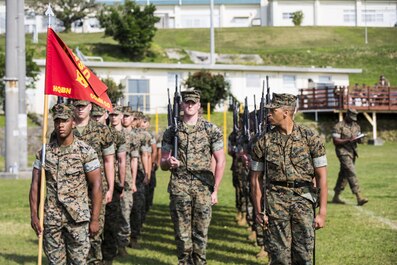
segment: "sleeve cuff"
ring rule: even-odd
[[[251,170],[254,171],[263,171],[264,169],[264,167],[263,162],[260,162],[252,160],[251,163]]]
[[[313,158],[313,163],[315,168],[317,168],[327,166],[327,159],[325,155],[324,156],[320,156],[320,157]]]

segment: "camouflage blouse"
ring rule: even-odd
[[[345,121],[339,121],[334,127],[332,131],[332,137],[334,138],[343,139],[347,139],[353,137],[355,137],[361,134],[361,129],[357,122],[346,123]],[[345,155],[353,157],[355,155],[357,155],[357,143],[355,142],[349,143],[351,142],[341,145],[335,145],[335,149],[337,156],[341,156]]]
[[[214,177],[211,171],[211,162],[212,154],[217,151],[223,149],[224,144],[222,131],[215,125],[201,118],[199,118],[195,126],[191,127],[182,122],[178,123],[178,156],[177,158],[181,163],[180,167],[172,172],[172,179],[191,179],[192,176],[199,179],[204,183],[213,188],[214,182]],[[164,132],[162,144],[162,151],[167,152],[172,152],[174,137],[174,129],[170,127]]]
[[[254,171],[263,171],[263,162],[266,161],[268,176],[268,181],[306,181],[311,182],[315,174],[315,168],[327,166],[326,151],[325,147],[318,134],[306,127],[300,125],[294,124],[293,131],[285,141],[282,136],[277,127],[273,128],[271,131],[258,138],[253,144],[251,153],[252,159],[251,169]]]
[[[88,185],[85,173],[92,171],[100,167],[100,164],[95,150],[82,141],[75,138],[73,143],[66,147],[59,147],[56,140],[46,145],[46,151],[45,166],[47,194],[46,192],[45,212],[46,224],[60,225],[62,218],[62,212],[65,208],[76,223],[90,221],[90,214],[88,192]],[[36,155],[36,159],[34,163],[34,168],[41,169],[41,149]]]

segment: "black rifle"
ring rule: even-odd
[[[254,118],[253,116],[254,120],[254,129],[255,135],[258,135],[259,133],[259,126],[257,113],[256,106],[256,98],[254,94],[254,114],[253,112]]]
[[[174,136],[174,144],[173,155],[177,160],[178,158],[178,151],[177,153],[178,145],[178,128],[179,112],[179,108],[181,100],[180,92],[178,90],[178,77],[176,74],[175,79],[175,89],[173,107],[173,116]]]
[[[64,98],[60,96],[58,96],[57,99],[57,104],[61,104],[64,103]]]
[[[237,104],[235,100],[233,100],[233,133],[234,135],[237,134],[238,130],[239,130],[238,121],[238,111],[237,107],[238,108]]]
[[[249,118],[248,101],[246,96],[245,101],[245,103],[243,115],[243,125],[244,131],[243,131],[246,141],[249,142],[250,140],[250,122]]]
[[[171,103],[170,96],[169,88],[167,88],[168,98],[168,103],[167,110],[168,116],[167,114],[168,122],[168,126],[171,126],[173,123],[172,111],[172,107]]]
[[[263,198],[263,208],[265,215],[266,213],[267,206],[266,193],[268,179],[267,178],[268,174],[267,169],[267,160],[263,159],[264,170],[263,183],[263,194],[262,192]],[[271,126],[267,118],[268,113],[268,109],[265,109],[263,103],[264,112],[263,110],[263,115],[264,115],[263,119],[265,123],[264,132],[266,133],[270,130]],[[267,88],[266,95],[266,105],[270,103],[270,93],[269,80],[267,75],[266,77]],[[265,147],[264,152],[264,157],[266,158],[266,153],[267,151]],[[264,98],[263,94],[262,96],[262,100]],[[261,104],[262,106],[262,101]]]
[[[259,122],[258,126],[259,132],[260,135],[262,132],[265,117],[265,98],[264,93],[265,85],[265,81],[263,81],[263,83],[261,99],[258,118]]]

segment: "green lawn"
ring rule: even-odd
[[[350,264],[392,265],[397,263],[397,176],[395,166],[395,158],[397,154],[397,143],[388,143],[383,146],[360,145],[359,150],[360,157],[357,162],[357,171],[363,193],[369,198],[370,202],[363,207],[357,207],[349,189],[344,192],[341,196],[350,203],[346,205],[337,205],[329,204],[326,228],[317,232],[316,249],[317,264],[335,265]],[[35,264],[37,257],[37,240],[30,227],[29,206],[28,202],[29,180],[9,180],[1,179],[0,184],[0,250],[0,264]],[[258,249],[246,240],[248,233],[246,229],[236,225],[233,219],[235,214],[234,203],[234,193],[231,181],[231,170],[226,170],[219,194],[220,204],[213,209],[213,217],[209,235],[208,256],[209,264],[266,264],[265,260],[257,260],[254,256]],[[123,258],[118,258],[113,264],[176,264],[173,232],[168,210],[168,195],[166,190],[169,174],[159,170],[157,187],[155,195],[155,204],[148,216],[143,232],[141,249],[135,250],[128,249],[130,256]],[[329,201],[332,197],[332,188],[335,183],[339,165],[331,144],[327,144],[329,167]],[[226,168],[230,167],[230,158]]]

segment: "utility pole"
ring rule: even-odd
[[[24,4],[25,0],[18,0],[18,4],[17,8],[18,12],[18,20],[17,18],[18,26],[18,35],[17,39],[18,45],[18,73],[19,95],[19,110],[18,115],[19,137],[19,169],[27,169],[27,164],[28,152],[27,145],[28,147],[27,138],[27,121],[26,98],[26,55],[25,41],[24,14]]]
[[[17,117],[19,112],[18,103],[18,68],[17,61],[18,63],[17,46],[17,34],[18,30],[17,23],[17,1],[13,0],[6,0],[6,57],[5,86],[5,120],[6,118],[5,127],[5,141],[6,145],[5,154],[5,170],[14,173],[18,173],[19,163],[19,146],[18,142],[19,134],[18,121]]]
[[[214,31],[214,18],[213,20],[214,12],[214,0],[210,0],[210,64],[213,65],[215,64],[215,48]]]

